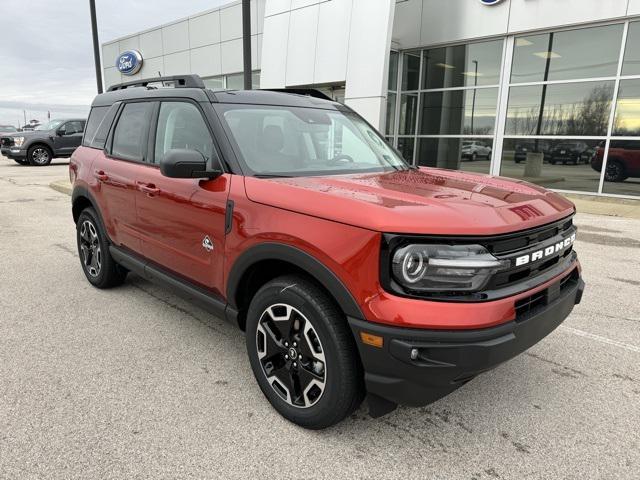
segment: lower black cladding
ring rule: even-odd
[[[400,328],[387,326],[353,318],[348,319],[357,343],[365,372],[365,381],[368,392],[389,402],[412,406],[424,406],[449,394],[479,374],[492,369],[509,360],[533,346],[557,328],[571,312],[575,304],[580,302],[585,284],[576,270],[544,291],[544,301],[521,315],[515,320],[495,327],[475,330],[443,331]],[[361,343],[360,331],[384,337],[383,349]]]

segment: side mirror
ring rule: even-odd
[[[216,178],[223,173],[218,170],[207,170],[207,161],[201,153],[195,150],[181,149],[173,149],[166,152],[160,163],[160,168],[162,175],[172,178]]]
[[[62,128],[56,131],[56,134],[59,136],[64,136],[66,132],[66,130]]]

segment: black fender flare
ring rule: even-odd
[[[245,273],[254,265],[261,261],[268,260],[278,260],[292,264],[304,270],[323,286],[333,297],[347,316],[361,319],[365,318],[358,304],[351,293],[335,273],[312,255],[296,247],[287,244],[267,242],[254,246],[242,253],[234,263],[227,278],[227,300],[232,308],[237,309],[236,298],[241,281]]]
[[[105,234],[109,243],[114,244],[109,237],[109,234],[104,223],[101,212],[95,199],[88,189],[83,186],[75,186],[72,191],[71,197],[72,201],[72,212],[75,205],[78,200],[82,198],[87,200],[96,213],[102,230]],[[74,222],[77,220],[74,214]]]

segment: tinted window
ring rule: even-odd
[[[613,25],[522,37],[516,38],[513,61],[512,76],[512,82],[531,82],[615,76],[616,74],[622,37],[623,25]]]
[[[640,80],[636,79],[634,80],[625,80],[621,81],[619,94],[617,102],[616,114],[614,126],[614,135],[625,136],[640,136]]]
[[[154,163],[159,163],[168,151],[174,149],[186,149],[198,151],[209,161],[214,155],[214,149],[211,135],[200,112],[193,104],[184,102],[167,102],[161,104],[155,143],[155,156]]]
[[[153,106],[152,102],[142,102],[126,104],[115,128],[113,137],[112,156],[128,160],[143,161],[146,149],[147,135],[151,113]]]
[[[640,43],[640,22],[630,23],[624,59],[623,70],[622,74],[626,76],[629,75],[636,75],[640,74],[640,49],[637,48]]]
[[[419,86],[420,64],[420,58],[419,53],[408,53],[404,54],[404,63],[402,81],[402,90],[405,91],[418,90]]]
[[[498,85],[502,58],[502,52],[503,40],[495,41],[470,44],[439,48],[424,51],[423,60],[423,89],[446,88],[483,85]]]
[[[507,118],[506,134],[511,135],[566,135],[605,136],[607,132],[613,94],[614,81],[593,82],[512,87],[510,91]]]
[[[491,88],[487,89],[455,90],[440,92],[422,93],[421,120],[420,133],[426,135],[447,135],[466,134],[483,135],[492,134],[494,130],[497,104],[498,89]]]
[[[83,141],[83,145],[93,147],[92,143],[94,139],[96,133],[105,116],[109,109],[109,107],[96,107],[92,108],[89,116]]]

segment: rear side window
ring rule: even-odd
[[[104,144],[100,147],[96,147],[93,143],[96,132],[97,133],[98,129],[109,109],[108,105],[103,107],[96,107],[92,108],[88,119],[82,144],[84,146],[92,147],[97,148],[102,148]]]
[[[151,102],[127,103],[123,109],[114,131],[111,155],[115,157],[133,161],[143,161],[145,156],[148,130],[154,104]]]
[[[197,107],[190,103],[184,102],[162,102],[158,120],[155,147],[155,156],[154,163],[158,164],[169,150],[176,149],[185,149],[198,151],[208,160],[212,159],[215,154],[212,137],[200,112]]]

